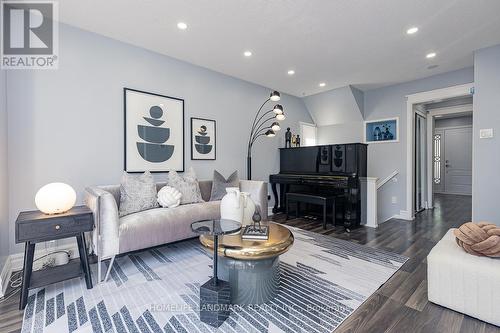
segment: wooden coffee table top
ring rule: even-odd
[[[288,251],[291,246],[293,245],[294,239],[293,235],[289,229],[279,224],[270,222],[261,224],[269,226],[269,240],[243,240],[241,237],[241,231],[236,234],[220,236],[219,239],[218,255],[224,256],[235,259],[244,260],[255,260],[266,259],[278,256]],[[201,235],[200,240],[201,244],[208,248],[213,249],[213,236]]]

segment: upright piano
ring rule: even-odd
[[[361,221],[361,204],[360,177],[366,177],[367,171],[367,145],[360,143],[338,144],[316,146],[284,148],[280,148],[280,173],[271,175],[269,180],[271,184],[275,202],[273,213],[284,211],[286,203],[285,196],[287,192],[295,192],[312,193],[324,196],[337,196],[345,198],[345,203],[343,220],[345,228],[350,229],[358,227]],[[279,197],[277,188],[279,183]]]

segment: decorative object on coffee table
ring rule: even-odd
[[[124,88],[125,140],[124,155],[125,155],[124,168],[126,172],[142,172],[148,170],[152,172],[165,172],[171,170],[184,172],[184,100],[176,98],[142,91]]]
[[[240,234],[223,235],[216,246],[213,239],[204,235],[200,236],[200,242],[206,247],[213,249],[218,248],[220,263],[218,267],[218,272],[222,279],[228,280],[231,290],[231,304],[243,305],[248,304],[258,305],[273,299],[276,295],[278,290],[280,274],[279,265],[279,256],[289,250],[292,246],[294,242],[294,237],[289,229],[279,224],[270,222],[265,225],[269,228],[269,239],[265,241],[248,240],[242,239]]]
[[[50,215],[37,211],[20,212],[15,224],[15,237],[16,243],[25,243],[25,249],[23,275],[19,306],[20,310],[24,309],[27,302],[29,289],[36,289],[54,283],[78,277],[85,277],[87,289],[92,289],[92,282],[84,233],[93,230],[94,223],[92,211],[88,208],[84,206],[77,206],[64,213]],[[77,240],[80,259],[71,260],[68,264],[40,270],[33,272],[32,269],[34,258],[35,244],[69,237],[76,237]]]
[[[236,221],[241,223],[243,220],[243,207],[241,204],[241,193],[239,187],[226,187],[226,195],[222,198],[220,206],[220,214],[222,219],[227,219]]]
[[[477,223],[469,222],[462,225],[457,229],[454,229],[453,233],[455,234],[457,244],[461,247],[468,253],[478,256],[500,257],[500,227],[494,224],[487,222],[481,222]]]
[[[191,160],[216,160],[216,121],[214,120],[199,118],[191,117]]]
[[[247,150],[247,179],[251,181],[251,169],[252,147],[256,140],[262,136],[274,137],[276,132],[280,130],[280,125],[278,121],[283,121],[285,117],[282,105],[278,104],[275,105],[272,110],[267,111],[261,114],[261,112],[266,104],[270,101],[276,102],[280,100],[280,93],[276,91],[272,91],[269,98],[261,105],[255,116],[251,129]],[[271,116],[268,114],[274,114]]]
[[[262,219],[258,207],[255,207],[254,213],[252,217],[253,225],[247,225],[244,229],[242,233],[242,239],[268,240],[269,236],[269,230],[268,226],[262,226],[261,221]]]
[[[213,277],[200,287],[200,320],[214,327],[218,327],[229,317],[229,308],[231,297],[231,291],[229,282],[218,279],[218,239],[220,235],[231,234],[241,230],[241,223],[231,220],[219,219],[221,220],[210,220],[195,222],[190,225],[194,233],[206,236],[212,236],[213,256]]]

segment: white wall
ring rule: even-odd
[[[225,175],[237,169],[242,179],[246,178],[246,148],[251,122],[257,109],[269,95],[270,89],[253,84],[101,36],[61,24],[60,29],[60,61],[58,70],[32,71],[12,71],[8,78],[9,173],[10,253],[22,251],[20,245],[14,245],[14,222],[19,212],[35,208],[33,200],[36,191],[44,184],[55,181],[65,182],[73,186],[81,198],[84,187],[93,184],[119,183],[123,168],[123,86],[181,98],[185,99],[185,137],[186,169],[193,165],[200,179],[211,179],[213,170],[217,169]],[[194,116],[217,120],[217,161],[190,161],[189,118]],[[283,131],[274,139],[263,138],[254,147],[253,179],[268,180],[268,175],[279,171],[278,147],[284,145]],[[302,101],[295,97],[285,95],[280,102],[284,107],[287,118],[281,125],[299,133],[298,121],[313,122]],[[162,173],[157,179],[165,179],[166,175]]]
[[[474,123],[473,122],[472,116],[459,116],[461,117],[443,118],[439,118],[435,120],[435,128],[455,127],[458,126],[470,126]]]
[[[500,73],[500,45],[476,51],[474,57],[474,72],[475,92],[473,102],[474,113],[473,136],[473,221],[490,221],[500,225],[500,216],[498,194],[500,187],[500,179],[499,175],[500,167]],[[492,128],[494,132],[494,138],[488,139],[479,139],[479,130],[486,128]]]
[[[406,100],[405,96],[416,93],[462,84],[473,82],[474,78],[474,71],[473,67],[446,73],[422,79],[373,90],[366,91],[364,95],[364,112],[365,120],[373,120],[399,116],[400,140],[396,143],[385,143],[369,144],[368,149],[368,176],[385,178],[395,170],[399,170],[398,182],[388,182],[384,187],[384,200],[379,198],[379,220],[383,221],[406,210]],[[392,197],[396,197],[397,203],[392,204]]]
[[[9,233],[8,212],[8,198],[7,153],[7,121],[6,98],[6,70],[0,70],[0,272],[2,269],[6,259],[9,254],[9,245],[8,238]]]
[[[357,122],[352,122],[340,124],[326,126],[322,126],[318,127],[318,144],[348,143],[363,142],[363,121],[359,121]]]

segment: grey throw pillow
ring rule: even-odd
[[[192,167],[181,176],[175,171],[170,171],[168,177],[168,185],[175,188],[182,193],[180,205],[185,204],[203,202],[205,201],[202,198],[201,193],[195,171]]]
[[[222,199],[226,193],[226,187],[239,187],[239,182],[238,171],[233,172],[226,180],[218,171],[214,171],[213,178],[211,193],[210,201],[216,201]]]
[[[148,170],[142,174],[130,174],[124,171],[120,186],[120,196],[119,215],[120,217],[141,211],[157,207],[157,194],[156,185],[150,172]]]

